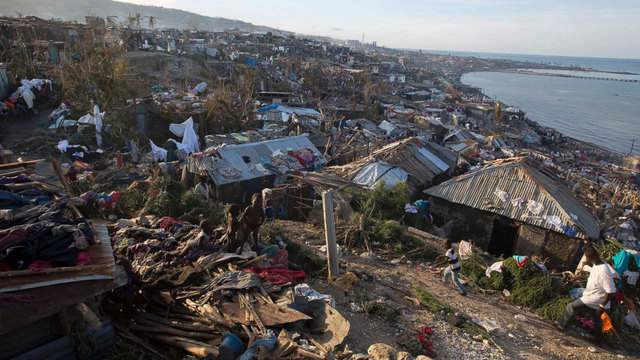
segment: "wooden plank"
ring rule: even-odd
[[[103,280],[97,281],[77,282],[36,288],[14,293],[24,298],[20,300],[5,299],[0,307],[0,335],[19,330],[25,326],[38,320],[56,314],[66,307],[76,304],[94,296],[98,295],[111,290],[118,286],[117,280]]]
[[[333,209],[333,191],[324,191],[322,194],[324,217],[325,236],[327,248],[328,270],[328,280],[331,281],[339,275],[339,262],[337,244],[335,229],[335,225]]]
[[[21,167],[14,169],[0,170],[0,176],[10,177],[17,176],[27,173],[27,169],[23,167]]]
[[[296,310],[291,309],[285,306],[280,306],[276,304],[266,304],[257,303],[252,304],[255,311],[264,325],[268,327],[292,323],[302,320],[310,320],[310,317]],[[246,309],[243,309],[238,303],[224,303],[221,307],[222,311],[228,318],[237,323],[248,325],[251,323],[249,313]]]
[[[34,166],[43,161],[44,161],[44,159],[41,159],[37,160],[23,161],[4,164],[0,164],[0,170],[13,169],[23,167],[27,167]]]

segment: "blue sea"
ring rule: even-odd
[[[589,57],[556,56],[542,55],[515,54],[501,53],[472,52],[458,51],[423,50],[426,53],[470,57],[474,57],[490,59],[501,59],[535,63],[570,67],[575,66],[603,71],[620,72],[627,72],[640,74],[640,59],[603,58]]]
[[[640,154],[640,83],[599,80],[493,72],[474,72],[463,75],[462,82],[468,85],[481,88],[486,95],[522,109],[532,119],[543,125],[555,128],[566,135],[602,146],[623,154],[630,152],[634,138],[636,142],[633,153]],[[570,66],[575,65],[601,71],[624,72],[640,74],[640,60],[545,56],[454,52],[438,52],[459,56],[473,56],[487,58],[498,58]]]

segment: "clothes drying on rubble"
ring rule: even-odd
[[[79,262],[86,263],[88,258],[86,253],[82,252],[95,243],[94,235],[89,224],[83,219],[74,220],[67,218],[63,215],[65,205],[61,206],[54,206],[46,210],[38,216],[36,221],[19,224],[0,230],[0,263],[4,264],[3,268],[11,270],[23,270],[29,268],[33,265],[37,269],[48,267],[73,266]]]

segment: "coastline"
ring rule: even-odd
[[[605,146],[582,140],[569,136],[552,126],[547,126],[540,124],[537,120],[530,118],[524,109],[520,110],[526,115],[523,121],[531,123],[541,128],[550,128],[571,142],[583,148],[580,150],[590,150],[604,153],[609,157],[623,159],[629,155],[609,148]],[[479,94],[487,98],[492,99],[483,90],[482,88],[469,85],[462,83],[462,77],[466,74],[476,72],[491,72],[518,73],[517,71],[493,70],[489,71],[468,71],[461,73],[457,79],[456,79],[458,83],[475,90]],[[495,100],[507,107],[512,106],[500,99]],[[541,75],[539,73],[531,76]]]

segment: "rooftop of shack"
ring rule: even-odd
[[[215,155],[201,158],[192,157],[188,159],[190,171],[195,172],[206,171],[216,184],[220,185],[253,179],[278,174],[272,170],[269,170],[274,152],[279,151],[286,154],[290,151],[296,151],[307,149],[313,151],[319,165],[324,165],[326,160],[317,148],[313,145],[307,134],[298,136],[288,137],[251,143],[232,145],[225,145],[218,148]]]
[[[572,194],[569,188],[564,185],[561,179],[525,157],[495,161],[482,169],[452,179],[424,191],[428,195],[446,200],[450,202],[501,215],[511,219],[578,238],[598,238],[600,230],[598,220]]]

